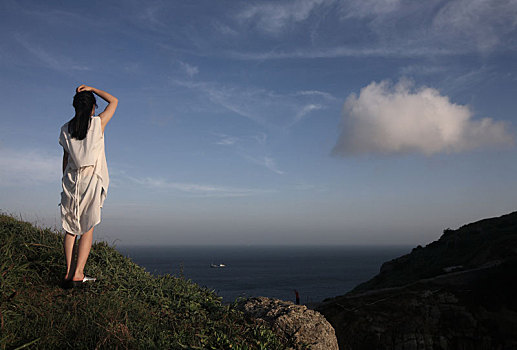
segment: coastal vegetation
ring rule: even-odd
[[[87,273],[98,278],[96,282],[80,288],[62,289],[61,283],[65,267],[62,249],[63,232],[40,228],[9,215],[0,213],[0,349],[45,348],[72,348],[76,349],[117,348],[221,349],[284,349],[270,328],[247,321],[242,312],[235,309],[234,304],[227,305],[212,291],[202,287],[181,276],[165,275],[155,277],[103,241],[94,244],[87,264]]]

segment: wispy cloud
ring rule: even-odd
[[[368,17],[385,15],[395,11],[401,6],[402,0],[347,0],[349,1],[339,3],[339,11],[343,19],[354,18],[359,18],[359,19]]]
[[[283,175],[285,172],[279,169],[274,158],[268,155],[252,155],[250,152],[257,154],[264,153],[264,147],[268,136],[264,133],[260,133],[255,135],[238,137],[214,133],[219,139],[216,144],[224,146],[231,146],[236,155],[254,164],[258,165],[278,174]],[[255,144],[256,145],[250,145],[250,141]],[[258,146],[258,150],[252,146]],[[251,150],[255,149],[255,151]]]
[[[368,46],[355,47],[351,46],[317,47],[300,49],[296,48],[289,50],[278,50],[257,52],[249,51],[245,52],[235,51],[228,51],[223,54],[233,59],[244,60],[255,60],[259,61],[268,60],[277,60],[297,58],[305,59],[350,57],[354,58],[361,57],[391,57],[396,58],[417,57],[444,56],[457,55],[458,51],[450,48],[430,47],[416,46],[412,47],[408,45],[403,46],[397,45],[387,45],[379,44],[374,47]]]
[[[403,77],[417,77],[420,79],[431,79],[435,81],[439,84],[441,92],[447,95],[456,95],[468,91],[473,91],[486,84],[492,82],[497,79],[499,74],[496,67],[491,65],[485,65],[473,68],[460,64],[450,65],[444,65],[433,62],[422,61],[422,62],[403,67],[399,71]]]
[[[251,162],[264,167],[282,176],[285,172],[279,169],[277,165],[275,160],[271,157],[267,156],[259,157],[254,157],[250,155],[246,154],[241,154],[243,158],[247,159]]]
[[[64,73],[69,74],[78,71],[82,71],[91,70],[88,66],[80,64],[70,58],[60,54],[53,52],[52,53],[38,44],[31,42],[25,37],[19,34],[13,36],[18,43],[28,51],[35,59],[36,64]]]
[[[437,64],[433,65],[428,62],[423,62],[420,64],[413,64],[400,68],[399,71],[402,76],[428,76],[443,73],[447,71],[447,67]]]
[[[293,125],[293,120],[296,122],[305,115],[312,111],[324,108],[325,104],[337,103],[336,99],[331,99],[329,94],[314,91],[301,93],[281,94],[271,90],[264,89],[247,86],[245,87],[236,85],[213,83],[215,82],[204,82],[173,80],[172,83],[189,88],[202,94],[212,103],[253,121],[264,127],[274,130],[285,129]]]
[[[366,0],[367,1],[355,0],[345,2],[340,5],[347,18],[355,18],[364,19],[367,26],[377,37],[379,44],[386,44],[390,43],[403,51],[407,48],[430,48],[436,51],[440,48],[445,48],[454,54],[471,53],[488,53],[498,49],[505,50],[516,48],[516,42],[510,39],[515,36],[517,27],[517,5],[516,1],[463,0],[414,2],[403,0],[388,0],[384,1]]]
[[[169,181],[165,179],[149,177],[141,178],[128,177],[130,180],[139,185],[164,190],[178,191],[198,197],[238,197],[251,196],[265,194],[274,192],[274,190],[266,189],[249,188],[233,187],[191,183]]]
[[[420,153],[428,155],[439,153],[452,153],[493,146],[512,146],[514,141],[513,137],[508,131],[505,123],[486,118],[479,120],[473,120],[471,110],[466,106],[451,103],[448,97],[441,95],[439,91],[426,87],[414,89],[409,81],[402,81],[392,87],[386,80],[380,83],[374,82],[363,88],[357,97],[354,93],[348,97],[344,105],[343,126],[342,132],[332,152],[336,155],[347,155],[371,153],[376,154]]]
[[[440,8],[433,20],[432,25],[432,31],[441,38],[445,38],[463,45],[472,45],[482,52],[489,52],[499,46],[505,46],[509,45],[515,47],[515,40],[505,40],[514,36],[517,28],[517,1],[468,0],[455,0],[455,1],[444,2],[444,6]]]
[[[168,28],[166,24],[159,19],[159,15],[164,11],[164,4],[160,2],[156,2],[152,3],[138,3],[138,10],[139,10],[136,14],[136,19],[150,28],[159,31],[166,31]]]
[[[254,21],[259,30],[270,33],[277,33],[286,27],[306,20],[316,8],[324,4],[333,1],[321,0],[298,0],[287,2],[269,2],[249,5],[238,14],[237,19],[241,21]]]
[[[199,73],[199,71],[198,67],[187,63],[182,61],[178,61],[182,69],[188,76],[192,78],[195,75]]]
[[[336,97],[331,94],[327,92],[315,90],[302,90],[304,91],[299,91],[295,93],[296,95],[305,96],[318,96],[331,101],[334,101],[339,100]]]
[[[216,144],[223,145],[232,145],[238,140],[235,138],[227,137],[222,139],[217,142],[216,143]]]
[[[281,1],[246,5],[237,17],[237,22],[241,24],[241,30],[250,30],[241,23],[254,26],[259,32],[276,35],[267,37],[271,40],[278,40],[277,36],[282,36],[282,45],[268,45],[268,47],[281,47],[281,49],[265,50],[227,50],[225,54],[231,58],[245,60],[263,60],[301,58],[378,57],[414,57],[443,56],[476,53],[486,54],[499,50],[517,50],[517,43],[513,38],[517,33],[517,1],[472,0],[431,1],[419,2],[400,0],[352,0],[346,1],[326,0],[307,0],[305,1]],[[296,39],[286,43],[285,39],[294,32],[298,33]],[[299,34],[303,32],[308,39],[300,46]],[[342,40],[335,40],[335,30],[342,32]],[[326,22],[332,23],[333,30],[322,24]],[[357,33],[352,37],[346,34],[350,32]]]
[[[303,191],[318,192],[322,193],[324,192],[328,192],[329,189],[327,185],[315,184],[309,183],[305,181],[301,180],[297,180],[299,181],[294,182],[291,186],[292,189],[298,191]]]
[[[252,135],[247,135],[235,136],[229,135],[222,133],[211,133],[219,139],[214,143],[216,144],[225,146],[230,145],[235,145],[239,144],[252,142],[257,144],[260,146],[264,146],[267,140],[267,136],[264,132],[260,132]]]
[[[234,145],[239,139],[238,137],[226,135],[227,134],[215,134],[219,139],[214,143],[220,145],[226,145],[224,146],[230,145]]]
[[[239,32],[226,24],[221,22],[221,21],[214,20],[213,22],[212,20],[212,25],[215,30],[225,36],[229,36],[236,37],[239,35]]]
[[[36,185],[44,183],[59,183],[61,176],[61,167],[62,157],[53,155],[37,150],[32,149],[18,150],[0,148],[0,187],[5,186],[19,186]]]
[[[297,123],[303,119],[303,118],[311,112],[317,110],[319,110],[325,108],[321,105],[315,104],[308,104],[304,106],[303,106],[295,116],[291,124],[291,126]]]
[[[444,86],[443,91],[453,95],[459,92],[463,91],[467,91],[476,87],[477,86],[481,86],[486,83],[491,81],[497,73],[493,67],[485,66],[485,65],[476,69],[464,71],[458,74],[452,74],[449,69],[447,76],[442,80]]]
[[[264,156],[263,164],[265,167],[278,174],[284,174],[285,172],[278,169],[278,168],[274,159],[266,156],[265,158]]]
[[[267,139],[267,135],[265,133],[261,132],[256,135],[253,135],[252,138],[256,140],[259,144],[264,145],[266,143]]]
[[[254,121],[264,126],[273,127],[264,117],[261,113],[255,110],[257,96],[267,94],[264,90],[254,90],[249,89],[245,90],[234,87],[230,87],[215,83],[205,82],[200,82],[173,80],[172,83],[198,91],[206,95],[211,102],[221,106],[239,115]]]

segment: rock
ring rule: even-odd
[[[340,349],[355,349],[431,350],[438,349],[509,349],[516,344],[511,340],[511,331],[490,331],[487,327],[491,317],[492,321],[500,319],[498,313],[490,314],[484,309],[484,320],[480,321],[479,310],[468,307],[452,292],[440,289],[429,290],[429,289],[410,288],[393,291],[389,290],[363,296],[342,297],[329,304],[322,304],[319,309],[336,328]]]
[[[290,349],[297,349],[329,350],[338,349],[338,344],[334,329],[326,319],[319,312],[309,309],[303,305],[296,305],[291,302],[263,297],[256,297],[240,301],[237,305],[237,309],[243,311],[246,316],[256,322],[268,324]]]

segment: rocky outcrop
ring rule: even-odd
[[[477,281],[461,286],[443,284],[446,280],[440,280],[438,285],[429,281],[396,288],[389,288],[352,295],[344,296],[328,300],[317,308],[329,321],[334,326],[339,343],[340,349],[392,349],[397,350],[446,349],[517,349],[517,308],[513,299],[517,292],[516,283],[510,281],[510,275],[506,276],[507,285],[496,282],[502,276],[493,270],[485,271],[485,276],[479,275]],[[516,265],[508,267],[507,271],[515,271]]]
[[[480,349],[517,349],[517,236],[517,212],[499,218],[489,219],[464,226],[457,230],[446,230],[441,238],[425,247],[417,247],[409,254],[384,264],[379,275],[358,287],[346,295],[326,300],[315,308],[334,326],[340,349],[407,349],[411,350],[430,349]]]
[[[237,304],[237,308],[242,311],[250,319],[254,320],[255,322],[268,324],[274,331],[290,349],[337,350],[338,345],[334,329],[330,324],[320,313],[310,309],[303,305],[296,305],[290,302],[263,297],[244,299]]]

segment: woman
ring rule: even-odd
[[[73,102],[75,110],[75,116],[61,127],[59,142],[63,148],[63,171],[61,199],[61,213],[62,227],[66,231],[64,239],[64,250],[67,268],[64,280],[66,287],[75,286],[87,282],[95,281],[95,278],[89,277],[84,274],[84,268],[91,248],[94,226],[100,223],[102,206],[107,194],[109,179],[104,147],[104,129],[114,114],[118,104],[118,100],[107,92],[81,84],[76,90]],[[108,104],[103,112],[95,116],[96,101],[95,94],[105,100]],[[73,264],[74,247],[76,236],[80,236],[77,255],[77,262]]]

